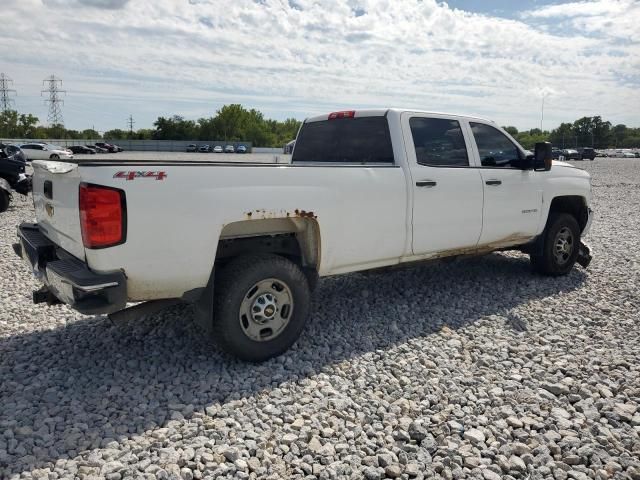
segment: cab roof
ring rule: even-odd
[[[385,116],[391,113],[399,115],[406,112],[423,114],[442,115],[462,118],[474,120],[479,120],[495,124],[492,120],[477,116],[471,115],[459,114],[447,112],[440,112],[416,109],[398,108],[380,108],[376,109],[360,109],[339,111],[323,114],[307,118],[304,122],[305,123],[315,122],[329,120],[331,118],[356,118],[378,116]]]

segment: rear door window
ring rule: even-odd
[[[292,158],[292,162],[323,162],[367,164],[372,163],[392,164],[394,159],[387,119],[382,116],[371,116],[373,117],[345,118],[305,123],[298,136]]]
[[[460,167],[469,166],[467,150],[462,131],[458,121],[438,118],[412,117],[409,121],[416,153],[417,163],[421,165],[444,167]]]

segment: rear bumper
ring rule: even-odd
[[[111,313],[125,308],[127,299],[126,286],[126,278],[123,272],[117,272],[104,274],[92,272],[85,263],[60,248],[44,236],[37,224],[23,223],[18,228],[18,243],[13,245],[15,253],[29,264],[35,276],[44,283],[44,288],[34,293],[34,303],[48,301],[52,303],[53,298],[69,305],[83,314],[98,314]]]

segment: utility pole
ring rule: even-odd
[[[46,93],[49,97],[44,102],[49,104],[49,110],[47,119],[50,126],[59,127],[63,127],[64,123],[61,107],[65,102],[60,97],[67,94],[65,90],[59,90],[62,85],[62,80],[57,78],[53,75],[52,75],[44,80],[42,85],[46,88],[41,91],[41,95]]]
[[[12,92],[14,95],[17,91],[8,87],[14,82],[7,76],[3,73],[0,73],[0,111],[3,112],[11,109],[11,107],[14,101],[11,97]]]
[[[544,93],[543,92],[542,98],[541,117],[540,124],[540,128],[541,132],[543,132],[543,128],[544,110],[544,103],[546,94]]]
[[[133,126],[135,123],[131,114],[130,114],[127,122],[129,129],[129,138],[131,139],[133,136]]]

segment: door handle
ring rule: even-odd
[[[418,181],[416,182],[416,186],[421,187],[426,187],[431,188],[436,186],[437,184],[437,182],[432,180],[421,180],[423,181]]]
[[[485,183],[490,186],[497,186],[502,184],[503,183],[499,180],[495,180],[493,179],[491,180],[487,180]]]

